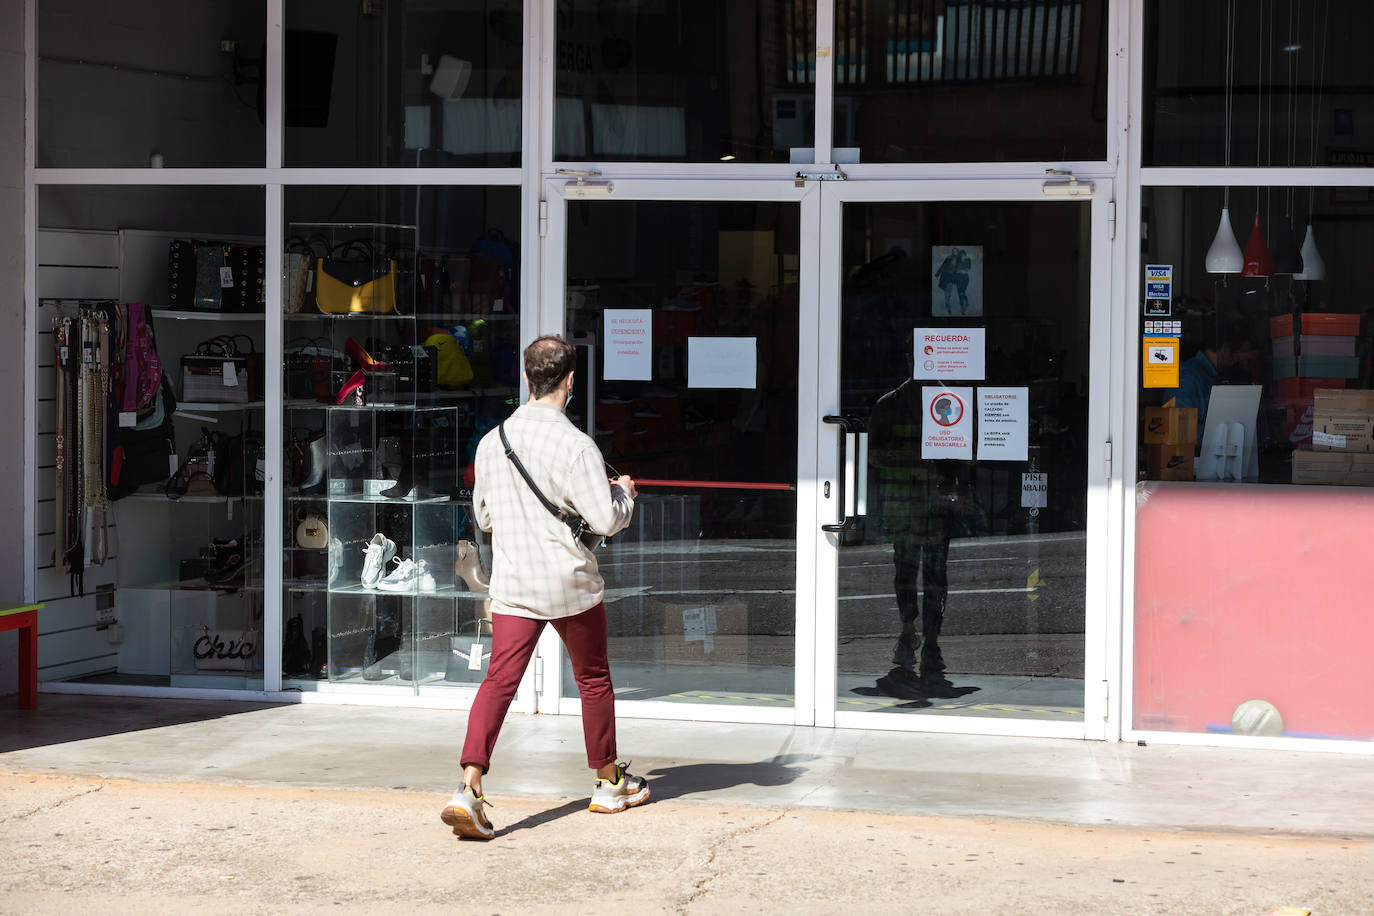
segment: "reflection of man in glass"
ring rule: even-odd
[[[1235,363],[1235,352],[1249,347],[1249,336],[1243,324],[1233,322],[1220,332],[1214,320],[1207,319],[1201,347],[1194,356],[1180,366],[1178,389],[1165,389],[1161,394],[1166,402],[1172,396],[1176,407],[1198,409],[1197,433],[1200,440],[1204,432],[1211,391],[1224,374],[1229,376]],[[1236,381],[1229,377],[1224,381]]]
[[[880,689],[899,697],[917,692],[922,683],[941,682],[945,665],[938,642],[948,593],[947,564],[949,545],[956,520],[952,498],[957,491],[954,475],[939,462],[921,460],[923,399],[921,385],[910,378],[876,402],[869,420],[871,464],[877,484],[878,512],[882,533],[893,545],[895,569],[894,588],[902,627],[893,651],[893,669],[877,682]],[[947,398],[940,398],[933,408],[946,418],[954,408]]]
[[[935,276],[938,288],[944,292],[944,313],[952,315],[954,311],[953,306],[953,294],[957,291],[959,302],[959,314],[967,315],[969,302],[967,293],[973,261],[962,248],[953,248],[937,268]]]

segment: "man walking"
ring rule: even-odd
[[[592,439],[574,427],[564,412],[572,391],[576,351],[563,337],[544,335],[524,350],[524,372],[531,399],[480,441],[476,454],[472,512],[477,526],[492,533],[493,556],[491,580],[492,648],[490,667],[472,707],[461,759],[464,780],[440,815],[457,835],[488,839],[496,833],[485,813],[482,783],[503,720],[545,624],[551,623],[565,644],[579,690],[588,765],[597,772],[590,811],[613,814],[644,802],[650,794],[646,782],[617,764],[614,701],[607,656],[607,631],[602,580],[593,551],[574,536],[569,524],[549,510],[534,487],[558,510],[581,517],[593,533],[612,535],[628,526],[637,489],[629,476],[607,479],[601,454]],[[528,483],[516,465],[517,459],[529,476]]]

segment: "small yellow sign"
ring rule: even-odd
[[[1143,337],[1142,381],[1145,388],[1177,388],[1179,383],[1179,337]]]

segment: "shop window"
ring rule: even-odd
[[[834,140],[838,155],[866,162],[945,162],[1101,159],[1106,157],[1106,3],[1085,0],[1000,2],[920,0],[847,0],[836,5],[836,70]]]
[[[33,5],[36,16],[36,166],[57,168],[236,167],[262,166],[265,161],[265,132],[260,95],[266,5],[262,3],[216,0],[192,3],[156,0],[130,4],[79,0],[47,0]]]
[[[1367,12],[1365,4],[1349,0],[1315,4],[1292,0],[1260,6],[1163,0],[1144,4],[1145,35],[1143,163],[1147,166],[1369,167],[1374,164],[1374,151],[1367,138],[1370,118],[1374,116],[1374,59],[1368,54],[1364,31],[1350,27]]]
[[[518,0],[360,3],[341,4],[311,0],[290,0],[286,5],[284,73],[285,165],[327,167],[512,167],[521,163],[523,26],[522,5]]]
[[[43,650],[44,679],[126,685],[262,690],[264,657],[264,298],[264,190],[260,187],[65,187],[38,190],[37,285],[36,598],[68,625]]]
[[[1369,518],[1374,517],[1374,286],[1366,254],[1374,240],[1374,195],[1366,187],[1235,189],[1151,187],[1143,193],[1143,257],[1138,344],[1141,353],[1135,530],[1133,723],[1137,729],[1271,737],[1374,740],[1369,653],[1374,631],[1368,609]]]
[[[491,622],[482,568],[490,569],[490,550],[471,518],[472,462],[478,440],[516,408],[519,396],[520,256],[519,188],[474,187],[306,187],[286,188],[284,316],[283,525],[283,678],[295,689],[315,689],[321,682],[470,688],[480,682],[490,657]]]
[[[793,149],[808,149],[814,145],[815,0],[710,0],[693,4],[604,3],[599,0],[574,0],[557,5],[555,157],[562,160],[606,160],[788,162]]]

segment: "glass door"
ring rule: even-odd
[[[1094,196],[1055,197],[1038,181],[993,180],[962,182],[842,182],[824,187],[821,211],[820,399],[812,424],[818,438],[817,548],[818,645],[815,704],[819,723],[845,726],[1084,737],[1103,735],[1106,607],[1107,365],[1110,264],[1109,183],[1098,182]]]
[[[569,416],[595,439],[611,469],[635,477],[640,491],[632,526],[596,552],[606,591],[611,663],[621,714],[763,722],[810,721],[814,620],[812,543],[797,536],[812,512],[808,483],[814,475],[815,282],[803,272],[803,224],[816,225],[818,189],[777,181],[682,182],[641,180],[548,182],[541,329],[562,330],[580,351]],[[540,649],[540,710],[575,713],[578,688],[552,629]]]

